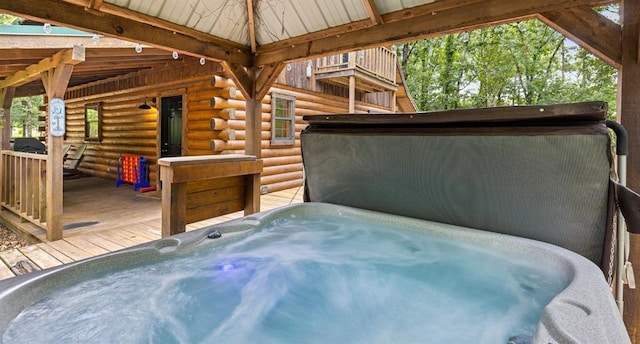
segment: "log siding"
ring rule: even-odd
[[[134,73],[68,89],[65,95],[67,129],[65,144],[87,144],[87,150],[78,170],[88,175],[108,179],[116,180],[118,162],[121,154],[141,155],[149,161],[149,179],[152,186],[159,183],[159,170],[157,161],[160,156],[160,143],[159,112],[161,97],[181,95],[183,100],[183,131],[182,156],[244,153],[246,132],[246,101],[241,93],[219,65],[211,62],[204,66],[185,62],[184,64]],[[303,76],[307,62],[300,62],[282,72],[276,83],[262,101],[261,145],[264,168],[261,178],[261,193],[265,194],[303,185],[303,171],[300,144],[300,133],[306,126],[302,116],[332,113],[348,113],[349,107],[343,87],[316,82]],[[275,146],[272,142],[272,121],[271,96],[272,92],[295,99],[295,135],[292,144]],[[96,103],[102,104],[100,141],[85,141],[85,105]],[[390,112],[390,106],[378,105],[361,100],[356,100],[355,112],[359,113]],[[379,93],[375,98],[377,104],[389,104],[388,96]],[[138,109],[145,102],[153,107],[149,110]]]

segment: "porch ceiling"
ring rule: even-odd
[[[95,42],[92,34],[78,34],[68,35],[56,34],[57,27],[50,35],[45,34],[41,25],[38,26],[39,34],[32,34],[0,33],[0,80],[24,71],[28,67],[36,64],[44,59],[50,58],[55,54],[63,50],[71,48],[75,45],[83,45],[85,49],[85,60],[74,68],[69,84],[70,87],[84,84],[137,71],[197,59],[191,56],[183,55],[174,60],[170,51],[145,46],[140,53],[136,52],[134,43],[106,37],[101,37]],[[41,78],[36,79],[16,87],[15,97],[44,94],[45,90]]]

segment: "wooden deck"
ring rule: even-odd
[[[64,228],[62,240],[46,242],[44,230],[28,222],[21,222],[17,216],[7,210],[0,212],[0,220],[12,227],[26,233],[30,240],[36,244],[27,247],[0,252],[0,279],[4,279],[35,270],[44,269],[103,254],[158,239],[161,232],[161,200],[159,192],[142,193],[134,191],[131,185],[115,186],[115,181],[86,177],[64,181],[64,211],[63,220]],[[302,187],[261,195],[261,211],[267,210],[290,204],[302,202]],[[187,231],[241,217],[243,211],[187,225]]]

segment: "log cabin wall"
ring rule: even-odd
[[[348,104],[345,98],[296,88],[280,84],[276,84],[262,102],[262,130],[261,139],[262,157],[264,166],[261,178],[261,192],[265,193],[277,191],[299,186],[303,184],[303,172],[300,143],[300,133],[308,124],[301,119],[306,115],[317,115],[331,113],[348,113]],[[295,97],[295,142],[290,145],[272,145],[271,140],[271,101],[274,94],[291,97]],[[242,153],[244,148],[245,130],[244,122],[245,118],[244,98],[238,91],[235,101],[228,100],[231,105],[236,107],[236,120],[228,120],[228,128],[235,131],[235,140],[230,140],[226,144],[221,142],[220,150],[236,153]],[[388,108],[357,102],[356,107],[357,112],[365,113],[370,112],[388,112]]]
[[[141,155],[149,160],[151,186],[159,182],[157,160],[160,156],[159,139],[160,134],[158,111],[162,97],[181,95],[183,102],[183,128],[182,155],[189,156],[236,153],[244,153],[245,143],[245,99],[219,65],[212,63],[202,66],[197,61],[169,66],[159,69],[135,73],[69,89],[66,95],[67,127],[66,144],[87,144],[87,149],[79,170],[86,174],[102,178],[116,180],[118,160],[121,154]],[[307,126],[301,116],[331,113],[348,113],[348,96],[340,85],[319,84],[304,74],[305,61],[285,69],[262,103],[262,155],[264,168],[261,179],[261,192],[266,193],[301,186],[303,182],[303,171],[300,144],[300,132]],[[295,141],[286,145],[274,145],[271,140],[271,103],[273,95],[295,98]],[[85,140],[85,108],[86,104],[100,104],[102,109],[101,130],[101,141]],[[389,107],[378,105],[358,100],[356,104],[356,113],[390,112]],[[153,107],[149,111],[137,107],[145,101]],[[321,89],[323,93],[299,87]],[[380,102],[384,103],[384,95],[379,95]]]
[[[121,154],[141,155],[149,161],[149,179],[152,185],[156,185],[158,174],[157,160],[160,156],[159,143],[158,107],[161,97],[183,95],[183,122],[189,122],[187,105],[190,99],[187,95],[193,93],[204,97],[202,90],[216,87],[210,86],[213,73],[223,73],[222,67],[212,62],[203,66],[195,61],[172,64],[160,69],[138,72],[77,87],[69,88],[65,96],[67,119],[65,144],[86,144],[87,148],[78,170],[88,175],[115,180],[117,179],[117,166]],[[85,139],[85,108],[86,104],[100,104],[102,110],[101,117],[101,139],[96,141]],[[186,139],[187,135],[183,135],[183,155],[194,154],[185,148],[192,144]],[[145,102],[153,107],[147,110],[137,108]],[[210,136],[216,134],[209,129]]]

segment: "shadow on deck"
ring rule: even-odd
[[[143,193],[133,190],[132,185],[123,185],[115,188],[115,181],[89,177],[64,180],[63,239],[51,242],[46,242],[46,234],[44,230],[28,222],[20,222],[19,218],[10,211],[0,211],[0,220],[10,227],[23,232],[34,245],[22,248],[0,252],[0,279],[8,278],[26,271],[43,269],[114,251],[161,238],[161,196],[159,191]],[[261,211],[267,210],[290,204],[302,202],[302,187],[261,195]],[[241,211],[234,213],[187,225],[187,231],[241,217],[245,214]],[[14,268],[17,264],[21,269]]]

